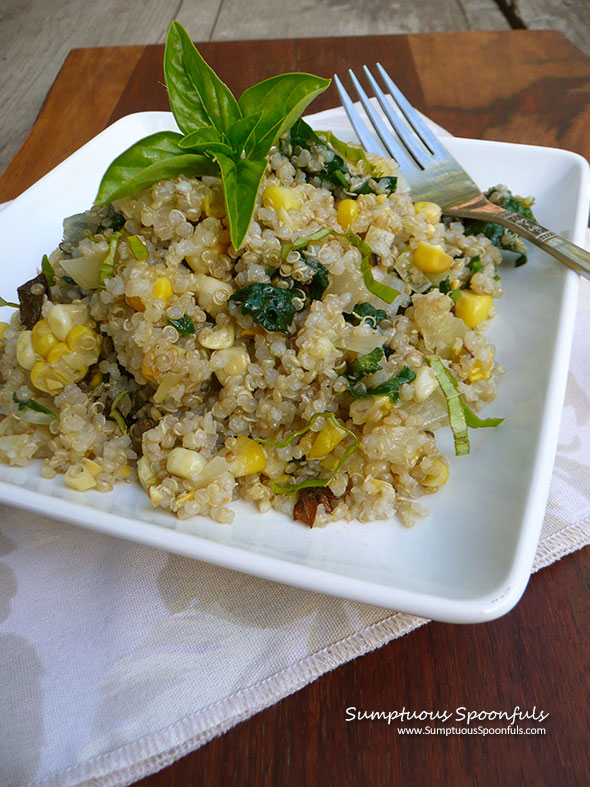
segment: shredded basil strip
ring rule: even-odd
[[[300,238],[296,241],[282,247],[281,257],[284,261],[291,250],[303,248],[316,241],[321,240],[329,235],[336,237],[345,237],[351,245],[359,249],[363,257],[361,264],[361,270],[365,285],[370,292],[386,302],[390,304],[399,296],[400,292],[389,286],[375,280],[371,269],[370,258],[374,255],[367,243],[354,233],[350,231],[341,232],[325,227],[308,236]]]
[[[462,400],[458,388],[458,383],[450,370],[445,367],[438,356],[428,356],[426,360],[436,376],[437,381],[446,399],[450,425],[454,436],[455,452],[457,456],[470,454],[470,447],[468,433],[468,428],[495,427],[502,423],[503,418],[490,418],[483,420],[476,416]]]
[[[8,301],[4,299],[4,298],[0,296],[0,307],[5,306],[7,306],[13,308],[20,308],[20,304],[13,302]]]
[[[55,273],[47,255],[45,254],[42,259],[42,263],[41,265],[42,271],[46,278],[49,287],[53,286],[56,280]]]
[[[127,239],[130,249],[132,253],[137,260],[146,260],[149,256],[149,251],[145,244],[141,240],[137,235],[130,235]]]
[[[104,289],[106,280],[110,278],[114,275],[116,251],[121,233],[121,231],[116,231],[108,238],[109,249],[104,259],[99,266],[99,288]]]
[[[271,485],[272,490],[277,494],[293,494],[304,488],[327,486],[351,455],[360,448],[360,444],[355,434],[341,423],[332,412],[321,412],[315,414],[309,421],[306,427],[295,431],[281,442],[275,442],[271,440],[257,439],[257,442],[264,444],[269,444],[276,448],[283,448],[290,444],[293,440],[307,432],[318,419],[322,417],[328,420],[351,436],[354,442],[343,454],[337,464],[332,473],[327,478],[321,479],[308,479],[296,484],[291,485],[284,487],[278,485],[273,481]]]
[[[168,323],[176,329],[180,334],[184,336],[188,336],[194,334],[196,329],[194,323],[192,319],[186,315],[184,315],[177,320],[168,319]]]
[[[13,402],[17,404],[19,411],[30,410],[44,414],[54,419],[58,418],[57,414],[39,403],[31,399],[20,399],[15,391],[12,396]]]
[[[118,409],[118,406],[124,397],[130,393],[129,391],[123,391],[116,396],[112,403],[110,413],[111,418],[117,423],[122,434],[125,435],[128,431],[126,422],[123,416]]]

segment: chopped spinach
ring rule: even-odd
[[[343,315],[345,320],[355,325],[359,325],[361,321],[365,320],[371,327],[376,328],[381,321],[387,319],[387,314],[384,310],[376,308],[367,302],[362,302],[354,305],[352,313],[344,313]]]
[[[469,263],[467,265],[472,275],[484,268],[484,264],[481,261],[481,257],[478,255],[470,259]]]
[[[396,192],[397,186],[398,178],[394,176],[384,176],[380,177],[369,177],[360,184],[349,189],[354,195],[379,194],[383,194],[390,195]]]
[[[49,416],[52,418],[57,419],[57,414],[32,399],[20,399],[15,391],[12,396],[13,401],[18,407],[18,411],[31,410]]]
[[[356,382],[364,377],[381,369],[380,361],[384,356],[384,350],[380,347],[376,347],[371,352],[358,356],[355,360],[348,364],[346,375],[350,380]]]
[[[324,266],[312,257],[306,257],[305,262],[309,268],[313,271],[313,276],[308,286],[308,290],[310,301],[321,300],[322,297],[329,284],[328,271]]]
[[[168,319],[168,324],[172,326],[183,336],[187,336],[191,335],[195,333],[195,327],[194,323],[192,319],[186,315],[184,315],[176,320]]]
[[[288,140],[294,152],[298,148],[314,153],[319,151],[324,154],[326,161],[323,169],[318,171],[312,170],[305,166],[301,167],[309,178],[315,177],[334,186],[341,186],[348,189],[350,184],[351,175],[345,163],[344,159],[322,140],[308,124],[300,118],[292,126],[290,132],[281,142],[281,150],[286,153],[286,145]]]
[[[349,382],[349,392],[356,398],[360,399],[383,395],[389,396],[393,402],[397,402],[399,397],[399,392],[403,384],[413,382],[416,377],[415,372],[404,366],[395,376],[372,389],[368,390],[364,393],[357,392]]]
[[[527,263],[527,255],[522,250],[522,241],[517,238],[512,241],[506,241],[506,229],[498,224],[472,219],[462,219],[465,235],[483,234],[497,247],[502,250],[514,252],[519,254],[515,262],[515,268]],[[511,211],[534,221],[536,220],[529,206],[525,204],[523,200],[515,196],[507,189],[503,189],[499,196],[494,196],[499,188],[495,187],[485,192],[485,196],[491,201],[505,209]]]
[[[268,331],[278,331],[286,335],[290,335],[290,326],[297,310],[294,300],[301,297],[301,292],[296,290],[283,289],[270,284],[259,283],[255,282],[248,285],[234,293],[229,300],[238,303],[243,314],[252,316],[255,321]]]

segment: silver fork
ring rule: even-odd
[[[482,220],[499,224],[535,244],[574,270],[590,279],[590,254],[572,242],[529,219],[492,203],[486,199],[476,184],[426,125],[380,64],[376,64],[378,71],[395,104],[407,122],[396,112],[368,68],[364,65],[364,70],[375,96],[389,123],[389,127],[377,111],[353,72],[349,71],[352,82],[370,122],[388,153],[396,159],[410,186],[413,199],[431,201],[440,205],[445,215]],[[357,110],[339,78],[335,74],[335,82],[345,110],[362,145],[367,151],[382,154],[373,135]]]

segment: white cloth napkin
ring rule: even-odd
[[[24,511],[0,506],[0,771],[2,784],[76,785],[90,781],[97,785],[125,785],[161,768],[333,668],[428,622],[424,619],[285,586],[78,528]],[[582,280],[569,380],[549,501],[534,569],[541,568],[590,542],[590,370],[588,340],[590,333],[590,283]]]

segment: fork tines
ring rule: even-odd
[[[390,102],[368,68],[364,65],[364,71],[380,108],[391,125],[390,130],[377,110],[375,102],[370,99],[352,70],[348,71],[353,85],[368,118],[388,154],[397,160],[402,170],[417,167],[425,169],[434,155],[437,159],[447,158],[448,154],[380,64],[376,66],[386,88],[390,94]],[[364,148],[371,152],[382,153],[374,137],[369,130],[339,78],[336,74],[334,79],[346,112]]]

